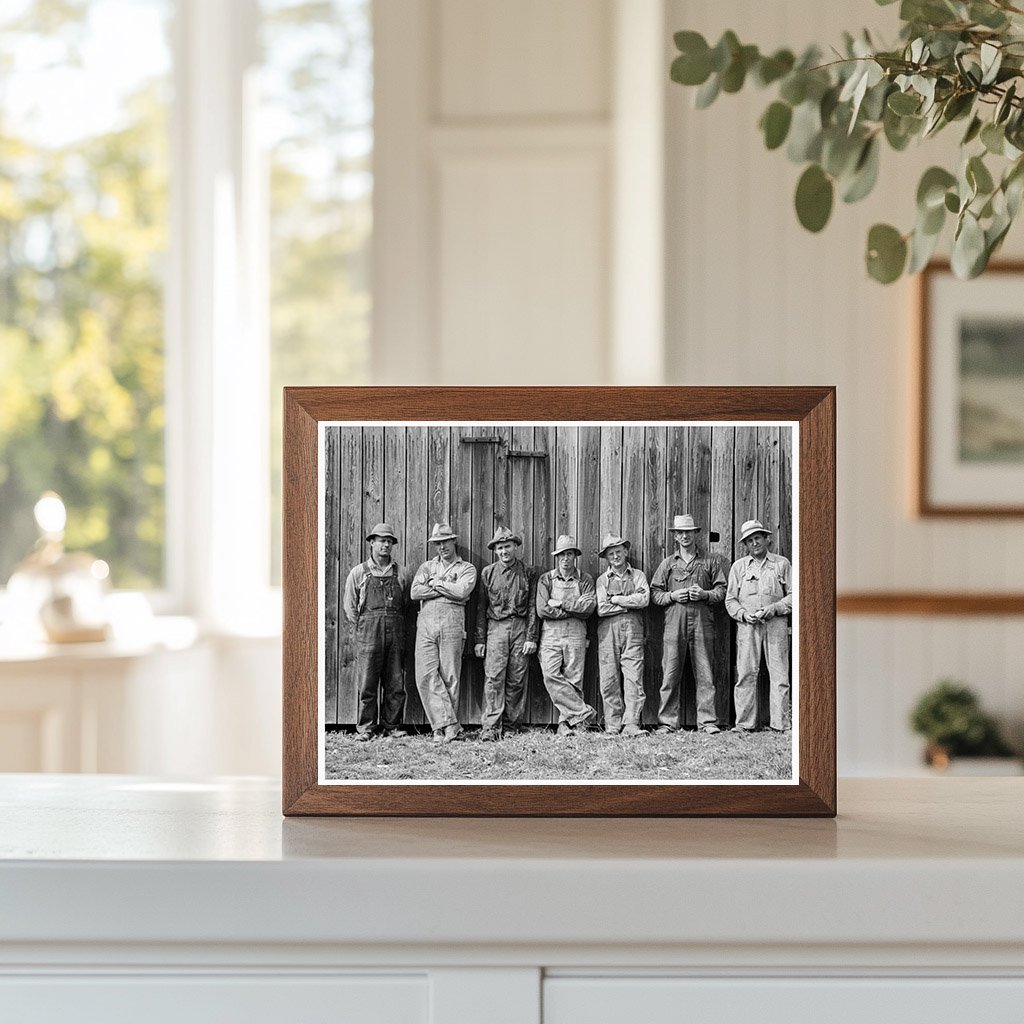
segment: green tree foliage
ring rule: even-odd
[[[910,717],[910,724],[914,731],[940,746],[953,756],[1005,756],[1013,753],[1002,737],[995,720],[981,709],[976,695],[970,689],[950,680],[943,680],[921,697]]]
[[[769,150],[786,145],[789,160],[808,165],[798,184],[794,203],[799,222],[810,231],[821,231],[830,218],[836,193],[849,204],[869,195],[879,176],[879,150],[884,143],[897,152],[958,122],[963,130],[958,167],[930,167],[919,183],[913,227],[906,231],[880,223],[869,231],[865,259],[869,275],[883,284],[923,269],[934,253],[948,220],[953,225],[952,268],[961,279],[979,276],[1002,244],[1024,197],[1024,10],[1011,0],[901,0],[899,45],[878,48],[866,31],[859,39],[848,34],[829,58],[813,46],[798,57],[786,48],[767,55],[727,30],[713,47],[698,33],[683,30],[674,36],[679,53],[671,67],[672,80],[696,89],[696,107],[707,107],[723,92],[737,92],[748,82],[775,90],[777,97],[766,109],[759,124]],[[882,7],[898,0],[875,0]]]
[[[164,515],[164,414],[163,299],[158,267],[167,242],[167,101],[161,80],[144,82],[129,99],[119,127],[57,146],[20,135],[12,126],[6,99],[17,75],[13,47],[46,43],[55,53],[54,63],[74,63],[87,12],[84,4],[37,0],[0,26],[0,180],[0,517],[0,584],[36,539],[30,510],[43,490],[57,489],[69,509],[67,547],[89,550],[109,562],[116,587],[153,587],[163,581]]]

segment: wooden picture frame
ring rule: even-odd
[[[990,264],[982,277],[965,282],[955,278],[947,261],[934,261],[919,275],[917,298],[918,320],[915,352],[916,404],[912,509],[921,518],[998,518],[1024,516],[1024,439],[1020,435],[1021,416],[1015,415],[1017,436],[1011,460],[1006,458],[1007,411],[1015,414],[1023,403],[1016,399],[1014,409],[1008,411],[999,390],[1007,388],[1024,395],[1024,373],[1000,381],[999,374],[978,372],[965,364],[967,346],[990,348],[1011,339],[985,338],[986,329],[1012,328],[1017,353],[1024,345],[1024,314],[1020,310],[1019,292],[1024,282],[1024,262],[1003,261]]]
[[[284,389],[283,599],[284,603],[283,708],[283,813],[289,815],[422,816],[834,816],[836,812],[835,389],[830,387],[604,388],[305,387]],[[704,438],[735,427],[735,437],[747,437],[755,427],[766,437],[792,437],[793,490],[782,473],[780,507],[792,507],[795,592],[793,639],[793,770],[790,779],[703,783],[699,780],[494,781],[356,781],[324,775],[326,680],[321,688],[330,624],[324,609],[326,534],[345,530],[357,538],[380,507],[372,490],[337,471],[338,487],[328,492],[320,438],[368,424],[364,454],[392,444],[377,428],[434,429],[453,424],[497,424],[481,432],[504,434],[513,424],[532,425],[538,437],[564,426],[578,438],[592,438],[596,427],[642,439],[629,458],[660,491],[640,494],[622,478],[623,508],[633,515],[650,514],[649,549],[675,524],[658,527],[656,517],[690,510],[658,506],[673,484],[658,485],[658,472],[675,481],[673,460],[691,457],[672,438]],[[742,485],[761,459],[779,458],[750,448],[705,470]],[[592,527],[578,545],[596,553],[598,512],[581,490],[577,505]],[[541,554],[566,521],[545,510],[551,536],[537,537],[534,550]],[[345,503],[364,502],[364,518],[324,507]],[[749,519],[749,495],[733,504],[735,517]],[[712,451],[702,442],[693,463],[708,466]],[[490,526],[489,514],[472,528],[478,540]],[[336,573],[330,580],[334,604],[340,584]],[[429,737],[386,741],[380,743],[429,742]],[[587,475],[583,488],[595,486]]]

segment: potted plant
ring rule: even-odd
[[[995,720],[981,709],[978,698],[971,689],[951,680],[943,680],[921,697],[910,716],[912,730],[926,738],[925,762],[939,771],[949,770],[955,758],[1013,758],[1013,752],[1002,736]],[[1003,764],[1004,774],[1019,774],[1019,763],[1015,772],[1009,764]]]

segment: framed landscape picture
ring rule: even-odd
[[[992,264],[977,280],[959,281],[944,262],[930,265],[921,275],[919,301],[916,509],[921,516],[999,516],[1024,515],[1024,304],[1020,301],[1024,279],[1024,264]]]
[[[835,813],[835,568],[834,391],[828,388],[294,388],[285,390],[284,602],[284,810],[286,814],[425,815],[830,815]]]

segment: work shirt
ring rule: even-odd
[[[346,618],[351,624],[356,624],[365,604],[367,584],[370,577],[382,577],[395,576],[400,584],[401,597],[399,604],[394,610],[400,612],[405,610],[409,589],[409,571],[394,560],[381,568],[370,558],[352,568],[346,579],[343,600],[343,610]]]
[[[556,570],[551,570],[541,575],[537,583],[536,610],[541,618],[547,620],[559,620],[571,618],[586,619],[592,614],[596,606],[596,592],[593,578],[588,573],[581,573],[577,567],[567,576],[563,576]],[[562,608],[554,608],[547,606],[550,598],[563,601]]]
[[[752,556],[742,557],[734,563],[730,572],[726,600],[726,610],[731,617],[739,621],[740,610],[749,612],[767,608],[775,615],[788,615],[792,613],[793,593],[792,566],[784,556],[769,552],[759,564]]]
[[[614,616],[642,609],[648,606],[650,599],[650,590],[646,576],[641,570],[627,564],[618,573],[610,567],[597,578],[596,589],[597,611],[600,617]],[[609,600],[613,595],[624,599],[624,604],[612,604]]]
[[[471,596],[477,580],[477,571],[474,565],[457,557],[450,562],[445,562],[438,556],[423,563],[419,568],[412,582],[410,595],[412,600],[424,602],[435,600],[450,604],[465,605]],[[434,581],[444,583],[446,592],[442,594],[431,587]]]
[[[662,561],[651,580],[651,598],[655,604],[663,606],[672,605],[671,592],[697,585],[710,594],[705,602],[693,602],[697,604],[717,605],[725,601],[726,577],[721,559],[711,554],[702,555],[696,554],[688,562],[677,551]]]
[[[481,573],[477,609],[475,640],[477,644],[486,643],[488,622],[516,618],[526,618],[526,642],[537,643],[540,625],[536,608],[535,597],[538,572],[535,568],[527,566],[518,558],[506,566],[498,560],[484,567]]]

